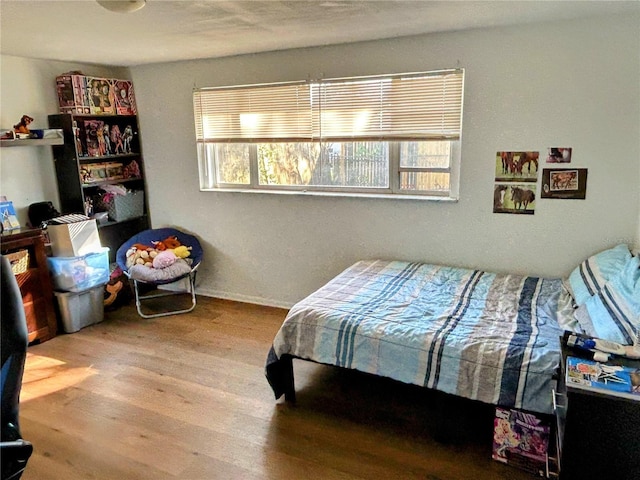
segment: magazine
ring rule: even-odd
[[[3,231],[8,231],[21,228],[20,224],[17,218],[15,210],[12,201],[2,201],[0,204],[0,214],[2,218],[2,227]]]
[[[566,384],[573,387],[629,398],[640,401],[640,367],[636,368],[626,366],[607,364],[585,359],[568,356],[567,358],[566,373]]]

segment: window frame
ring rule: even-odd
[[[350,138],[352,142],[365,141],[382,141],[388,143],[388,154],[387,163],[389,183],[387,187],[364,187],[313,185],[286,185],[260,184],[260,169],[257,152],[259,143],[296,143],[285,140],[274,139],[269,142],[262,138],[255,140],[248,138],[217,142],[210,139],[198,138],[196,94],[210,90],[236,89],[244,87],[217,87],[213,89],[194,89],[194,117],[196,121],[196,139],[201,191],[210,191],[299,194],[376,197],[448,200],[457,200],[459,195],[459,173],[461,160],[462,116],[464,97],[464,69],[458,68],[444,71],[409,74],[383,75],[372,77],[355,77],[353,79],[398,77],[402,75],[440,75],[454,73],[461,76],[461,90],[459,100],[459,129],[456,137],[435,139],[425,138],[366,139]],[[450,141],[449,167],[418,167],[400,166],[400,142],[425,141]],[[216,145],[222,143],[241,143],[249,146],[249,184],[227,183],[218,180],[218,153]],[[406,172],[448,173],[449,177],[449,189],[446,191],[402,189],[400,183],[401,174]],[[324,143],[347,142],[346,138],[338,140],[314,138],[306,141]],[[269,88],[271,86],[281,86],[287,83],[257,85],[253,87]],[[299,85],[304,82],[288,82],[292,85]],[[326,82],[334,82],[342,79],[330,79]]]

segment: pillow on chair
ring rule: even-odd
[[[170,281],[174,279],[178,279],[188,274],[191,270],[191,266],[183,259],[177,259],[172,265],[162,268],[151,268],[144,265],[133,265],[129,270],[130,278],[136,280],[149,283],[162,283]]]

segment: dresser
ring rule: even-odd
[[[27,250],[28,254],[28,264],[16,277],[21,293],[27,321],[29,343],[39,343],[53,338],[57,332],[57,319],[54,307],[53,292],[47,262],[44,233],[39,229],[21,229],[2,233],[0,240],[0,249],[3,255]]]

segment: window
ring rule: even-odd
[[[462,69],[434,72],[322,80],[318,81],[196,89],[193,97],[200,172],[201,190],[221,189],[275,191],[334,192],[346,194],[385,194],[457,197],[464,73]]]

